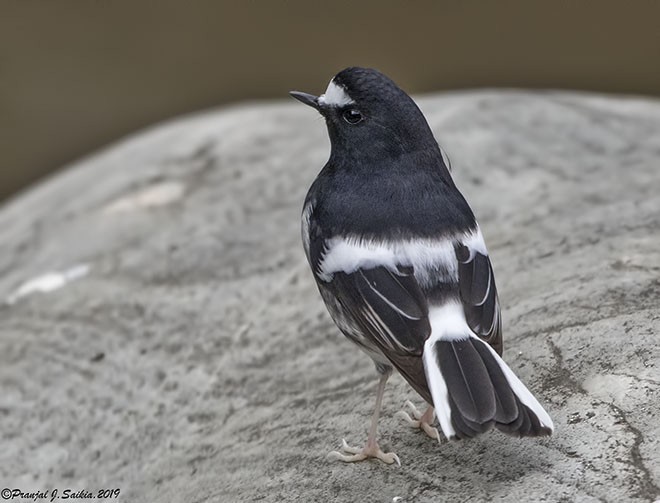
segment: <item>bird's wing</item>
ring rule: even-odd
[[[341,304],[343,309],[362,330],[363,334],[388,354],[421,355],[425,341],[430,332],[427,301],[414,276],[412,267],[399,266],[394,270],[384,266],[369,268],[360,268],[353,272],[336,272],[328,286]]]
[[[309,196],[303,211],[303,243],[307,257],[322,295],[331,315],[344,334],[366,350],[385,355],[390,362],[430,404],[431,399],[426,382],[421,354],[430,332],[427,301],[415,277],[413,268],[404,266],[390,249],[385,254],[384,263],[378,260],[382,250],[376,251],[363,248],[359,243],[340,237],[331,238],[318,224],[318,219],[314,218],[315,200]]]
[[[465,239],[456,243],[455,250],[458,263],[458,271],[459,291],[467,322],[471,329],[481,338],[490,344],[500,356],[503,350],[500,308],[492,266],[481,233],[478,231]]]
[[[360,345],[384,355],[387,359],[422,397],[432,404],[432,399],[427,385],[423,363],[421,356],[424,348],[424,343],[431,331],[428,315],[428,307],[426,299],[413,273],[413,268],[398,265],[395,270],[383,266],[368,268],[361,268],[351,273],[337,272],[329,283],[320,284],[321,288],[328,288],[341,307],[342,316],[350,319],[350,324],[357,327],[359,335],[343,332]]]

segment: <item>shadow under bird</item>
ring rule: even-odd
[[[336,74],[321,97],[295,91],[290,95],[317,110],[325,119],[331,143],[330,158],[308,191],[302,214],[302,235],[305,252],[326,307],[341,332],[372,358],[380,376],[375,409],[366,445],[358,449],[343,442],[342,452],[333,451],[328,457],[349,462],[374,457],[387,463],[400,462],[397,454],[383,452],[376,441],[377,423],[386,381],[395,368],[430,406],[422,415],[408,402],[413,418],[406,412],[400,413],[410,424],[439,439],[438,431],[433,427],[435,413],[445,436],[450,439],[470,438],[494,428],[516,437],[551,435],[554,425],[545,410],[502,359],[503,344],[499,302],[492,267],[482,234],[471,209],[451,179],[449,163],[416,103],[390,79],[376,70],[351,67]]]

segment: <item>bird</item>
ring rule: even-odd
[[[324,93],[319,96],[292,90],[290,96],[317,110],[325,120],[330,141],[330,156],[307,192],[302,211],[302,240],[305,254],[325,306],[340,331],[372,359],[379,377],[375,405],[365,446],[352,447],[343,439],[341,451],[331,451],[328,458],[352,463],[370,458],[401,465],[395,452],[383,452],[377,440],[377,428],[386,382],[396,370],[429,405],[422,415],[411,402],[406,402],[415,418],[402,411],[402,418],[440,441],[434,417],[448,440],[470,439],[493,429],[518,437],[548,436],[555,429],[548,413],[502,358],[503,348],[501,310],[491,262],[480,227],[469,205],[453,181],[448,157],[439,145],[425,117],[413,99],[384,74],[371,68],[348,67],[332,77]]]

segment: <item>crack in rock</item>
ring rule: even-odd
[[[655,482],[652,474],[650,470],[646,465],[640,451],[641,444],[645,441],[644,436],[641,431],[630,423],[626,414],[622,409],[611,402],[602,402],[608,406],[621,423],[633,434],[634,441],[630,453],[631,460],[625,462],[636,469],[636,472],[640,472],[633,495],[654,502],[656,498],[660,497],[660,487]]]

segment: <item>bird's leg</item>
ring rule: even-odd
[[[351,447],[342,439],[342,452],[336,451],[330,452],[327,457],[331,460],[338,460],[346,462],[353,462],[365,460],[371,457],[379,459],[387,464],[391,464],[395,462],[400,466],[401,464],[398,456],[394,452],[384,453],[380,448],[377,441],[377,427],[385,386],[391,372],[387,372],[382,375],[379,381],[376,400],[375,409],[372,416],[371,424],[366,445],[362,448]]]
[[[405,411],[400,411],[396,413],[396,416],[401,418],[407,422],[411,426],[423,430],[429,437],[440,440],[440,436],[437,428],[433,427],[432,425],[434,421],[434,407],[430,405],[422,415],[411,401],[407,400],[405,404],[410,410],[412,417]]]

